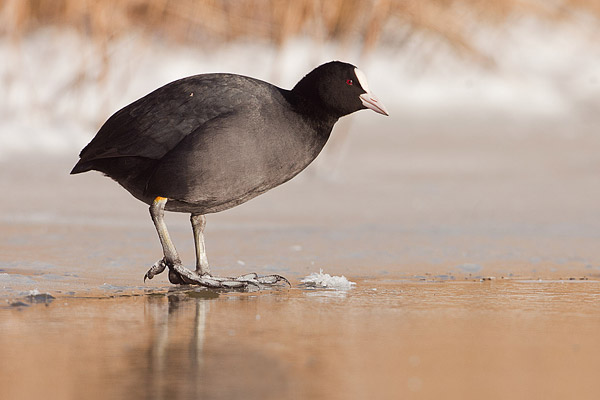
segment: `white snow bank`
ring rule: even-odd
[[[349,281],[345,276],[332,276],[328,274],[324,274],[322,269],[320,269],[319,273],[313,273],[307,276],[300,281],[305,286],[309,288],[320,288],[340,290],[347,290],[351,289],[353,285],[357,283]]]
[[[149,39],[143,35],[134,33],[109,43],[105,54],[97,44],[73,30],[50,28],[38,31],[16,42],[8,38],[0,38],[0,84],[2,88],[0,99],[0,158],[27,153],[76,154],[94,136],[101,124],[115,111],[164,84],[181,77],[208,72],[232,72],[256,77],[289,89],[304,75],[318,64],[335,59],[353,62],[366,73],[372,90],[390,111],[389,127],[400,127],[408,117],[442,120],[449,116],[476,121],[486,127],[490,116],[498,115],[527,122],[543,119],[567,121],[566,127],[585,121],[597,121],[597,100],[600,96],[600,53],[597,31],[590,24],[548,23],[523,18],[499,27],[478,26],[471,35],[475,47],[490,58],[492,67],[486,67],[425,35],[415,35],[401,48],[381,46],[366,57],[361,57],[359,47],[317,43],[308,39],[293,40],[279,50],[266,43],[243,41],[220,46],[180,46]]]

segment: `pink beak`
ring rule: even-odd
[[[363,105],[368,108],[380,114],[387,116],[389,116],[388,112],[384,105],[373,95],[368,92],[359,96]]]

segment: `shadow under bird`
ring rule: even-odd
[[[107,120],[92,140],[80,153],[80,159],[71,172],[76,174],[92,170],[100,171],[117,182],[135,197],[150,206],[150,212],[165,255],[149,269],[144,278],[151,279],[168,268],[170,282],[176,284],[196,284],[212,288],[243,288],[249,285],[268,286],[288,281],[280,275],[259,276],[254,273],[234,278],[212,276],[206,254],[203,233],[206,222],[205,214],[219,212],[243,203],[291,179],[309,165],[322,150],[339,118],[364,108],[388,116],[387,110],[370,91],[364,73],[351,64],[334,61],[317,67],[298,82],[292,90],[282,89],[261,80],[239,75],[222,73],[195,75],[172,82],[152,92],[118,111]],[[184,267],[170,238],[164,219],[164,210],[190,213],[196,252],[195,272]]]

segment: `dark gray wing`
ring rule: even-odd
[[[159,159],[171,150],[189,134],[208,121],[221,115],[231,112],[244,104],[255,86],[264,86],[264,82],[237,75],[227,74],[207,74],[184,78],[165,85],[118,111],[108,119],[91,142],[80,152],[81,162],[105,158],[134,156]]]

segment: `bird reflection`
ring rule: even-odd
[[[176,287],[167,292],[148,295],[145,302],[145,325],[149,334],[143,348],[134,353],[140,379],[135,379],[137,385],[133,390],[142,391],[138,397],[150,399],[205,398],[243,398],[249,400],[265,400],[273,398],[288,398],[283,393],[290,389],[287,361],[274,356],[266,348],[261,334],[262,324],[257,324],[258,304],[257,297],[249,295],[234,295],[228,292],[226,296],[204,288]],[[269,382],[267,393],[265,383]],[[254,328],[243,329],[250,326]]]
[[[210,300],[219,297],[217,293],[203,289],[189,291],[175,288],[164,294],[147,296],[146,311],[147,320],[152,329],[151,345],[148,350],[148,360],[146,377],[148,381],[148,398],[161,399],[184,395],[198,395],[204,391],[201,386],[202,382],[203,352],[205,344],[207,314],[210,309]]]

